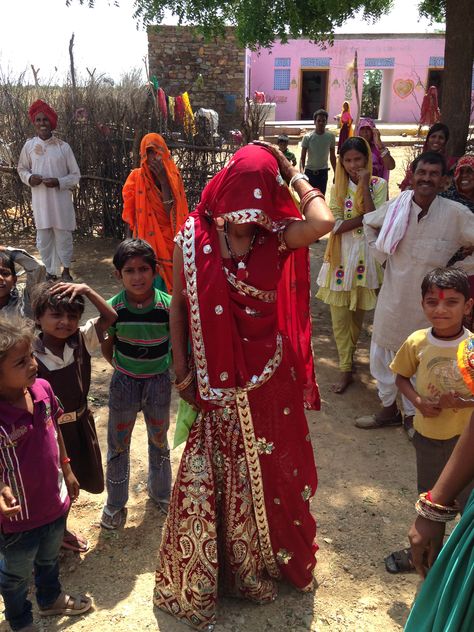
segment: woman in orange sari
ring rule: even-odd
[[[126,181],[122,192],[124,204],[122,218],[129,226],[133,236],[147,241],[153,248],[157,257],[159,274],[168,292],[172,293],[172,262],[174,246],[174,238],[188,216],[188,207],[181,175],[171,156],[164,139],[159,134],[151,133],[144,136],[140,145],[140,167],[132,171]]]

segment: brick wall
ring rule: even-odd
[[[171,96],[175,96],[187,90],[189,94],[193,111],[201,107],[215,109],[219,115],[219,127],[223,132],[240,125],[244,100],[245,78],[245,49],[238,47],[233,28],[227,28],[225,40],[205,42],[203,36],[196,33],[192,27],[161,25],[148,27],[148,50],[150,75],[156,75],[162,88]],[[196,83],[199,74],[203,75],[203,84]]]

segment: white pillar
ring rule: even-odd
[[[394,69],[392,68],[387,68],[382,70],[382,81],[380,98],[378,119],[383,122],[390,122],[390,114],[392,94],[392,88]]]

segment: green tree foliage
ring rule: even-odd
[[[382,80],[382,70],[369,70],[364,72],[364,77],[361,104],[361,116],[369,117],[374,119],[378,118],[380,99]]]
[[[225,25],[235,25],[238,40],[241,45],[254,49],[269,47],[276,41],[286,42],[291,38],[305,38],[317,42],[332,42],[335,28],[341,26],[358,12],[368,23],[375,21],[390,10],[393,4],[391,0],[189,0],[134,0],[135,18],[144,25],[162,22],[166,11],[178,16],[179,24],[192,24],[209,39],[224,34]],[[446,21],[445,65],[443,85],[442,119],[451,127],[451,150],[456,155],[463,153],[468,131],[471,106],[471,79],[474,50],[474,21],[473,0],[418,0],[418,8],[421,16],[437,21]],[[66,4],[76,2],[94,7],[96,0],[65,0]],[[102,0],[112,4],[120,4],[120,0]]]
[[[135,18],[144,24],[156,24],[162,21],[167,10],[177,16],[180,24],[194,24],[208,39],[223,35],[225,26],[232,25],[236,27],[237,37],[242,46],[247,46],[251,48],[267,47],[277,40],[284,42],[291,38],[305,38],[315,41],[330,41],[335,28],[340,26],[360,11],[367,22],[374,22],[391,9],[393,0],[228,0],[135,0]],[[76,0],[83,4],[94,6],[98,0]],[[73,0],[66,0],[67,5],[72,4]],[[111,5],[117,3],[108,0]]]
[[[434,20],[436,22],[444,22],[446,18],[446,0],[423,0],[419,3],[418,8],[421,16],[430,19]]]

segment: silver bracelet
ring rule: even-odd
[[[303,173],[296,173],[291,179],[289,183],[289,187],[294,190],[294,184],[298,181],[302,179],[309,181],[309,178]]]
[[[386,146],[380,154],[380,155],[383,159],[384,157],[391,152],[389,150]]]

